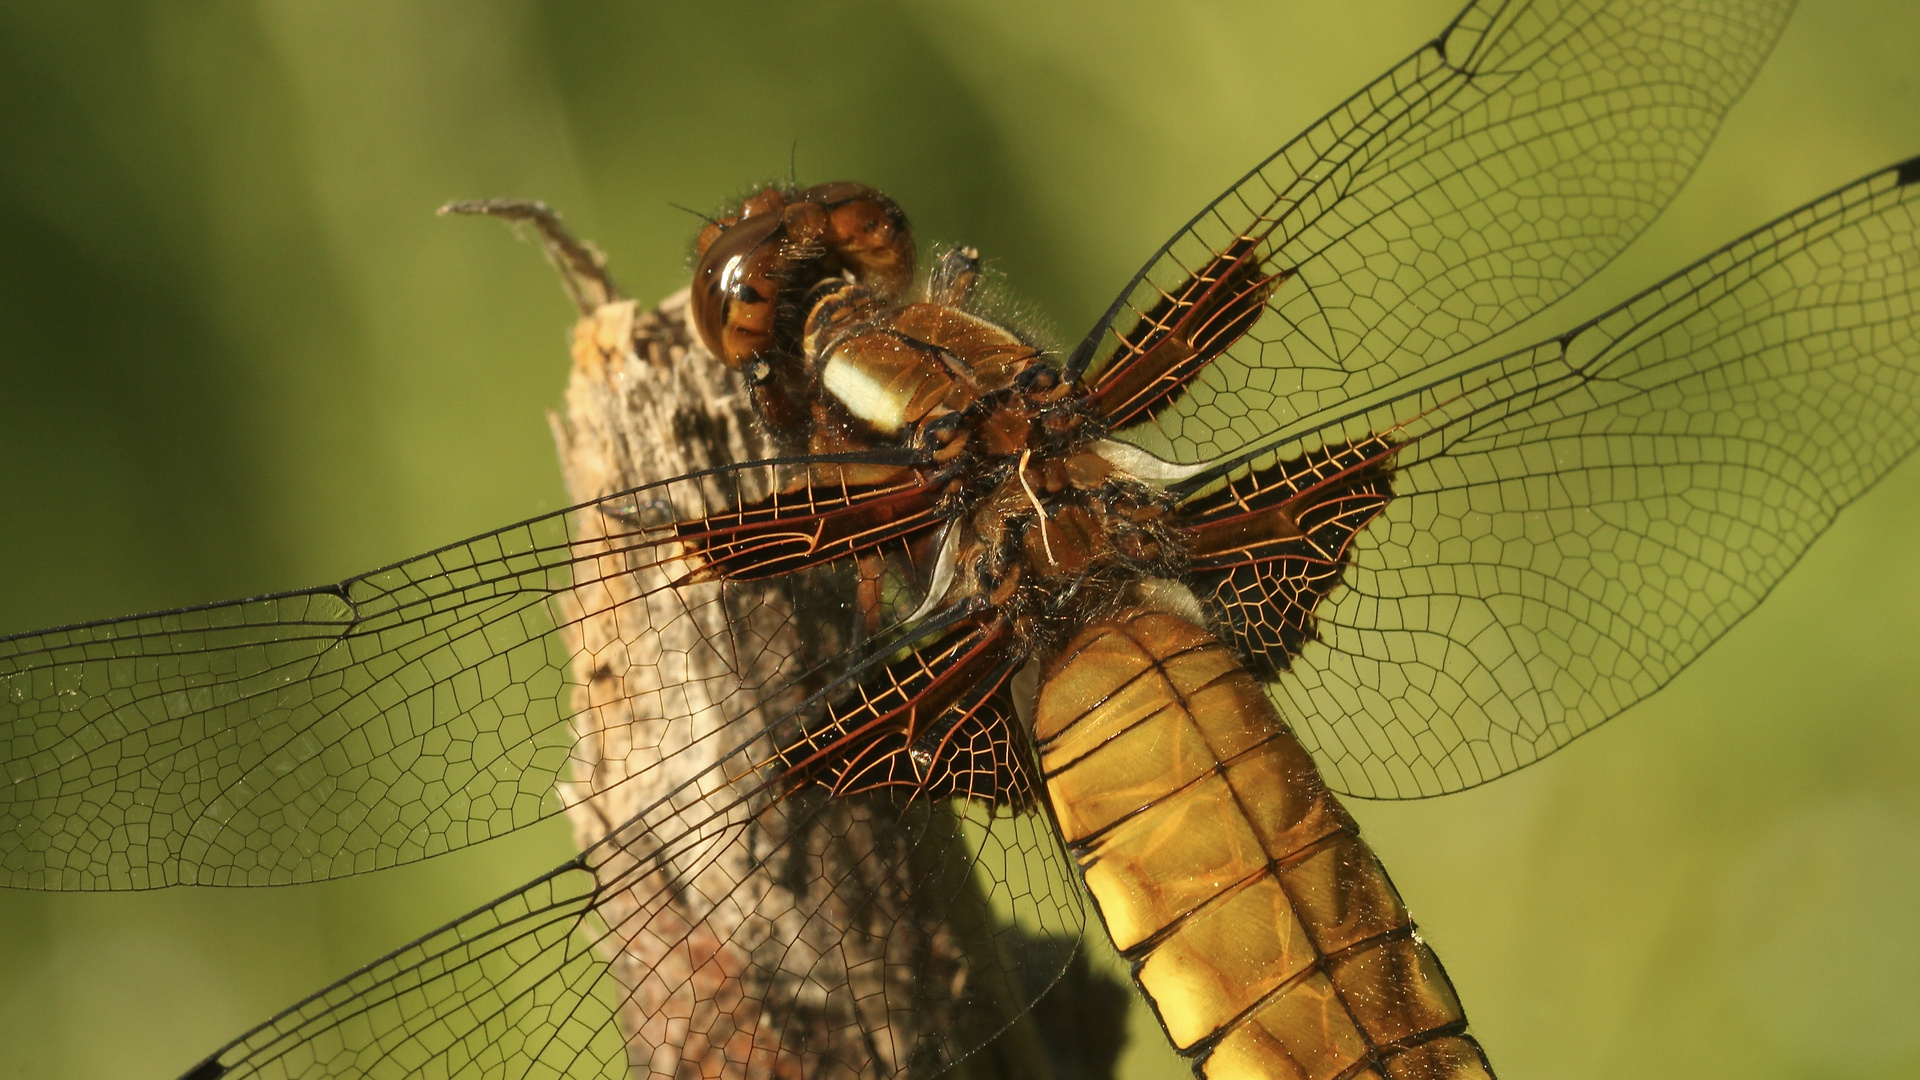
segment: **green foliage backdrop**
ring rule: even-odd
[[[433,218],[443,200],[496,195],[544,197],[605,248],[628,291],[652,300],[679,286],[694,220],[673,204],[705,210],[767,177],[862,178],[895,194],[927,239],[975,243],[1067,344],[1162,237],[1254,160],[1440,28],[1455,0],[1014,3],[998,0],[728,4],[266,2],[217,5],[0,3],[0,632],[327,581],[563,503],[542,410],[559,402],[570,310],[535,252],[495,225]],[[1494,1061],[1508,1077],[1897,1077],[1920,1070],[1920,470],[1911,462],[1843,518],[1767,605],[1665,693],[1541,766],[1488,788],[1435,802],[1359,807],[1363,821],[1456,981]],[[165,1078],[297,997],[565,857],[557,823],[450,858],[347,882],[280,890],[99,896],[0,894],[0,1077]],[[1920,149],[1920,10],[1902,0],[1810,0],[1692,185],[1643,242],[1570,305],[1588,312],[1815,194]],[[1181,1075],[1156,1033],[1140,1028],[1125,1061],[1130,1077]]]

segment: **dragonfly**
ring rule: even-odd
[[[1766,427],[1770,417],[1746,418],[1740,407],[1764,395],[1740,393],[1773,379],[1806,377],[1812,372],[1769,367],[1766,357],[1814,332],[1810,328],[1769,344],[1765,332],[1775,316],[1788,326],[1801,313],[1816,325],[1824,312],[1884,308],[1885,293],[1877,301],[1839,296],[1871,282],[1898,281],[1908,267],[1896,224],[1905,214],[1908,168],[1893,167],[1811,205],[1593,322],[1528,349],[1487,357],[1475,353],[1485,338],[1554,298],[1606,259],[1671,193],[1772,38],[1764,12],[1733,21],[1750,33],[1695,37],[1697,26],[1675,31],[1672,42],[1714,52],[1718,64],[1682,65],[1700,81],[1694,142],[1677,163],[1662,163],[1643,181],[1651,192],[1637,220],[1629,208],[1602,224],[1602,233],[1580,236],[1555,248],[1565,265],[1533,271],[1522,290],[1502,291],[1507,278],[1493,280],[1490,297],[1475,297],[1475,308],[1449,307],[1442,292],[1421,292],[1439,288],[1430,278],[1408,285],[1371,263],[1383,258],[1390,267],[1420,260],[1366,250],[1368,239],[1385,242],[1371,230],[1407,214],[1439,214],[1416,198],[1422,190],[1446,193],[1442,202],[1453,208],[1476,206],[1471,197],[1496,200],[1513,196],[1524,184],[1505,184],[1475,193],[1470,184],[1458,192],[1435,180],[1433,188],[1412,185],[1412,178],[1428,179],[1441,167],[1462,168],[1467,176],[1489,158],[1459,166],[1446,152],[1461,129],[1495,144],[1540,121],[1536,113],[1513,119],[1501,94],[1517,94],[1511,85],[1543,76],[1557,24],[1537,4],[1515,10],[1469,8],[1441,40],[1367,92],[1344,115],[1337,111],[1327,123],[1351,123],[1355,107],[1386,122],[1376,134],[1362,125],[1347,129],[1351,142],[1316,143],[1317,127],[1214,207],[1153,261],[1082,347],[1037,368],[1062,375],[1061,386],[1083,386],[1113,404],[1102,415],[1122,448],[1101,444],[1097,455],[1124,475],[1161,482],[1176,516],[1187,506],[1187,526],[1205,531],[1227,501],[1259,505],[1278,490],[1285,502],[1314,491],[1338,490],[1340,499],[1368,505],[1339,556],[1320,559],[1323,570],[1333,573],[1332,579],[1305,574],[1305,591],[1316,598],[1304,618],[1273,628],[1274,634],[1229,610],[1204,612],[1204,622],[1232,641],[1231,651],[1276,689],[1271,691],[1298,735],[1320,754],[1321,769],[1341,793],[1396,798],[1439,794],[1500,776],[1555,748],[1669,679],[1701,647],[1748,607],[1812,536],[1770,531],[1784,562],[1740,569],[1747,592],[1744,601],[1708,589],[1704,608],[1658,588],[1631,603],[1587,593],[1531,562],[1511,567],[1497,555],[1489,562],[1490,590],[1508,589],[1498,583],[1500,568],[1559,581],[1570,590],[1558,596],[1528,594],[1524,589],[1475,594],[1464,568],[1480,565],[1471,550],[1466,555],[1444,555],[1445,540],[1474,549],[1472,527],[1503,549],[1544,544],[1573,530],[1568,523],[1555,524],[1551,517],[1587,505],[1580,498],[1643,507],[1647,500],[1685,502],[1667,488],[1609,490],[1606,499],[1551,484],[1539,495],[1525,481],[1538,477],[1590,480],[1613,470],[1615,483],[1649,484],[1676,467],[1694,478],[1677,489],[1692,492],[1709,462],[1691,457],[1636,459],[1633,450],[1679,443],[1743,446],[1748,441],[1778,450],[1780,428]],[[8,760],[15,786],[30,782],[31,798],[41,800],[25,807],[15,833],[29,842],[13,849],[16,868],[39,878],[17,882],[28,887],[114,887],[175,881],[227,883],[303,880],[431,855],[436,847],[468,842],[492,830],[523,824],[523,816],[547,812],[547,791],[575,760],[562,742],[542,742],[535,734],[512,744],[522,757],[504,749],[491,759],[511,767],[513,775],[470,771],[464,795],[478,795],[482,784],[493,801],[469,816],[462,832],[445,826],[443,818],[426,826],[377,814],[330,825],[317,819],[338,811],[296,803],[353,770],[354,762],[326,762],[327,749],[375,736],[373,718],[392,731],[397,711],[420,712],[426,739],[438,731],[450,739],[463,723],[494,733],[534,723],[535,711],[521,700],[560,702],[566,665],[578,652],[553,655],[555,636],[537,622],[547,614],[548,597],[580,590],[582,549],[606,558],[600,547],[617,524],[619,535],[642,550],[669,550],[684,560],[706,558],[705,568],[688,569],[673,595],[710,584],[723,599],[704,601],[712,609],[726,608],[728,624],[752,625],[756,615],[814,626],[793,613],[810,604],[856,618],[823,619],[818,625],[854,625],[864,642],[848,651],[845,658],[806,663],[804,677],[777,670],[752,688],[757,704],[805,688],[807,701],[769,720],[760,729],[772,747],[726,752],[754,766],[732,774],[719,765],[730,785],[772,770],[794,780],[803,770],[801,748],[824,750],[821,733],[844,723],[844,710],[823,729],[816,715],[845,707],[835,694],[851,687],[867,687],[866,675],[893,671],[904,655],[926,666],[926,635],[953,631],[952,612],[918,613],[928,596],[907,596],[906,616],[892,624],[878,617],[886,606],[884,592],[915,590],[904,582],[832,564],[858,562],[864,548],[826,564],[768,573],[785,592],[765,592],[730,556],[689,556],[687,550],[712,552],[716,535],[751,532],[753,513],[763,511],[788,526],[792,521],[776,494],[807,490],[807,511],[819,514],[823,502],[811,497],[826,483],[817,471],[831,469],[839,479],[831,481],[846,505],[909,505],[912,493],[870,491],[872,480],[846,481],[849,471],[915,469],[924,464],[913,458],[876,453],[873,439],[856,452],[798,454],[781,464],[736,469],[597,500],[584,517],[604,534],[586,538],[569,531],[581,527],[576,513],[494,534],[348,584],[220,608],[30,635],[10,641],[29,661],[9,685],[17,701],[53,701],[62,707],[41,713],[20,710],[35,751]],[[571,1020],[605,1003],[597,996],[608,978],[574,932],[597,919],[607,922],[597,894],[590,890],[576,897],[561,892],[563,877],[600,873],[600,865],[571,864],[542,882],[550,928],[565,925],[566,934],[542,940],[537,933],[516,939],[523,949],[538,946],[530,962],[507,948],[448,970],[448,983],[466,983],[424,1012],[412,1011],[402,996],[379,997],[409,979],[423,978],[417,961],[436,946],[504,922],[532,891],[517,893],[412,951],[404,950],[211,1059],[203,1075],[260,1068],[260,1063],[318,1062],[377,1070],[423,1067],[409,1052],[446,1064],[459,1055],[445,1048],[446,1036],[466,1017],[509,1021],[509,1028],[467,1028],[469,1050],[477,1032],[504,1057],[489,1062],[478,1052],[468,1064],[525,1072],[524,1061],[553,1062],[546,1053],[571,1054],[571,1063],[607,1067],[610,1060],[592,1056],[599,1043],[570,1040],[557,1028],[550,1033],[517,1026],[538,1009],[551,1016],[557,1009],[542,993],[566,1002]],[[35,844],[33,837],[75,837],[89,830],[55,828],[69,823],[108,826],[120,805],[109,799],[87,805],[88,792],[119,790],[114,782],[99,788],[87,786],[93,779],[93,768],[79,769],[69,780],[63,771],[95,755],[65,756],[36,744],[48,729],[84,744],[95,737],[120,746],[157,732],[119,733],[110,729],[144,715],[149,723],[166,724],[240,705],[246,719],[225,736],[243,760],[255,749],[264,756],[242,767],[248,776],[217,780],[220,797],[179,814],[190,825],[170,839],[151,819],[141,821],[146,845],[165,848],[172,840],[186,849],[162,853],[142,866],[128,832],[109,828],[93,862],[82,845]],[[958,780],[950,773],[913,772],[922,766],[911,750],[894,756],[908,769],[914,790],[961,798],[961,817],[976,822],[985,833],[950,853],[986,865],[982,850],[1018,853],[1034,864],[1020,877],[1023,903],[1049,898],[1065,909],[1076,894],[1067,863],[1049,833],[1031,830],[1013,839],[995,838],[994,830],[1035,821],[1047,808],[1033,791],[1020,792],[1022,758],[993,758],[1018,738],[987,740],[992,764],[973,780]],[[340,606],[365,604],[353,589],[368,586],[406,591],[420,616],[364,625],[368,636],[353,640],[371,650],[318,674],[298,666],[300,645],[333,638],[301,637],[317,628],[362,625],[363,614],[341,615]],[[182,655],[217,655],[237,661],[233,669],[211,670],[212,682],[186,684],[129,704],[114,702],[116,667],[131,669],[136,688],[141,661]],[[1423,634],[1445,652],[1453,647],[1472,671],[1477,663],[1488,670],[1479,692],[1473,679],[1454,687],[1446,714],[1456,732],[1450,741],[1437,727],[1441,712],[1433,683],[1417,688],[1400,685],[1390,694],[1380,685],[1379,669],[1425,668],[1428,679],[1449,671],[1448,664],[1419,654]],[[836,803],[818,798],[822,790],[847,802],[864,793],[854,791],[860,772],[841,768],[830,783],[811,776],[811,786],[784,792],[768,805],[777,809],[753,811],[805,823],[826,820]],[[685,807],[668,802],[659,806],[663,819],[634,818],[631,829],[650,844],[702,843],[704,826],[732,827],[727,818],[688,820]],[[1728,527],[1758,528],[1754,515],[1777,514],[1788,489],[1751,497],[1745,503],[1741,491],[1704,487],[1726,499]],[[1807,474],[1819,481],[1818,513],[1798,520],[1818,525],[1867,479],[1857,475],[1845,483],[1821,465]],[[445,703],[402,694],[400,706],[378,705],[380,689],[404,691],[409,677],[431,675],[436,662],[455,662],[444,684],[430,677],[424,685],[443,686],[452,700]],[[443,787],[454,756],[373,778],[381,788]],[[1126,373],[1185,349],[1191,368],[1162,373],[1171,401],[1143,400],[1160,383],[1127,382]],[[909,801],[894,821],[908,823],[916,844],[942,844],[931,800]],[[1539,626],[1528,621],[1528,602],[1564,616],[1575,598],[1596,606],[1567,617],[1593,637],[1576,650],[1569,632],[1556,629],[1550,616]],[[1450,610],[1444,632],[1431,613],[1434,596],[1467,607],[1500,596],[1518,606],[1512,618]],[[1519,626],[1535,644],[1550,644],[1517,665],[1519,676],[1474,649],[1504,635],[1507,660],[1514,660]],[[484,668],[503,657],[509,690],[498,691],[516,701],[519,713],[494,705],[492,718],[475,714],[489,711]],[[963,1060],[967,1035],[935,1032],[927,1061],[916,1068]],[[1003,990],[1015,998],[1031,998],[1048,982],[1046,971],[1006,970]],[[1854,366],[1874,362],[1893,379],[1902,370],[1893,356],[1847,351],[1837,346],[1814,352],[1828,362],[1845,355]],[[900,541],[907,560],[939,567],[938,553],[913,555],[911,533],[920,519],[908,514],[899,535],[889,535],[872,546],[896,555],[887,545]],[[1808,251],[1875,251],[1868,262],[1831,262],[1840,277],[1822,280]],[[1429,105],[1445,96],[1467,115],[1392,113],[1397,93]],[[1677,347],[1698,337],[1736,351],[1728,356],[1714,354],[1715,365],[1694,370],[1686,365],[1698,353]],[[1772,306],[1797,272],[1816,273],[1799,308]],[[432,635],[447,635],[451,642],[466,618],[474,619],[468,650],[484,646],[478,659],[460,659],[461,645],[444,646]],[[1182,319],[1187,312],[1222,321],[1225,329],[1196,342]],[[1392,539],[1395,514],[1428,508],[1413,535],[1423,539]],[[165,642],[161,653],[75,654],[95,643],[111,653],[123,642]],[[87,715],[85,728],[63,729],[85,701],[105,701],[114,720]],[[264,746],[257,731],[290,721],[306,728],[286,741]],[[1564,160],[1572,180],[1609,149],[1596,145]],[[1058,519],[1036,504],[1035,532],[1047,563],[1052,556],[1050,527],[1038,523]],[[378,707],[359,717],[325,703],[324,693],[346,694],[348,700]],[[1657,594],[1671,606],[1664,616],[1637,607],[1637,617],[1617,610]],[[1609,612],[1621,621],[1615,626],[1640,639],[1609,638],[1593,611]],[[352,1058],[323,1057],[323,1046],[345,1046],[355,1038],[366,1040]],[[1464,267],[1486,267],[1495,256],[1463,249],[1454,256]],[[1382,623],[1383,614],[1409,619],[1417,599],[1427,612],[1419,625]],[[538,675],[513,675],[516,659],[538,653]],[[400,1021],[383,1031],[381,1009],[412,1015],[417,1028]],[[297,635],[262,640],[257,627],[301,628]],[[1236,572],[1221,564],[1195,571],[1232,583]],[[1711,471],[1732,474],[1746,462],[1713,457]],[[1582,45],[1621,44],[1616,26],[1604,38],[1573,38]],[[1443,94],[1415,76],[1459,83],[1452,96]],[[928,752],[925,765],[952,765],[952,755],[944,750]],[[239,623],[181,624],[176,620],[240,616]],[[1592,642],[1612,643],[1618,649],[1598,665]],[[341,723],[343,736],[329,744],[322,719]],[[1200,1069],[1220,1061],[1209,1044],[1196,1056]],[[731,674],[744,686],[753,666],[736,660]],[[511,973],[535,980],[517,995],[508,986]],[[1382,1060],[1405,1060],[1396,1047],[1373,1045]],[[1494,491],[1495,508],[1474,505],[1474,492]],[[1435,225],[1435,237],[1467,237],[1463,217],[1453,233]],[[770,429],[780,428],[776,405],[762,405]],[[809,479],[800,489],[782,470],[801,469]],[[1234,487],[1251,475],[1279,487]],[[1724,431],[1707,423],[1722,416],[1742,422]],[[1589,432],[1582,424],[1607,420],[1623,425]],[[141,769],[115,774],[138,789]],[[1479,709],[1479,732],[1458,730]],[[88,687],[88,672],[107,681],[103,692]],[[1248,195],[1247,183],[1266,190],[1265,203]],[[1504,525],[1496,519],[1470,526],[1475,517],[1516,516]],[[30,659],[69,651],[36,669]],[[281,678],[281,663],[294,664],[298,678]],[[79,798],[80,810],[62,810],[61,798]],[[1735,328],[1756,333],[1754,353]],[[267,665],[245,668],[246,657],[269,657]],[[623,581],[641,571],[624,569],[606,581]],[[1441,738],[1435,750],[1419,745],[1422,736]],[[1013,882],[1015,875],[1003,868],[989,876]],[[1224,585],[1211,594],[1216,608],[1224,603]],[[459,680],[469,669],[475,685],[463,690]],[[1840,334],[1831,328],[1819,331],[1829,345]],[[1485,226],[1477,223],[1470,236],[1485,241]],[[411,793],[397,810],[421,805]],[[889,680],[904,693],[912,678]],[[1651,544],[1655,538],[1627,531],[1639,543]],[[1729,78],[1725,65],[1732,63],[1745,74]],[[1381,291],[1394,290],[1394,303],[1381,303]],[[533,597],[532,606],[514,606],[515,597]],[[1509,167],[1519,155],[1492,156]],[[370,689],[354,690],[354,678],[365,678]],[[274,618],[250,622],[247,616],[271,612]],[[744,603],[752,607],[747,615],[727,606]],[[1392,324],[1369,321],[1398,312]],[[367,795],[375,804],[390,798],[381,792]],[[1684,421],[1678,429],[1660,426],[1663,420]],[[1874,442],[1877,454],[1898,442]],[[269,834],[284,834],[290,839],[281,847]],[[257,715],[252,710],[264,699],[272,705]],[[1620,565],[1660,568],[1660,561]],[[143,770],[162,764],[150,757],[141,763]],[[1678,404],[1659,405],[1662,395],[1674,396]],[[431,955],[441,965],[449,964],[446,952]],[[1553,173],[1553,161],[1530,163]],[[1830,450],[1820,439],[1800,444]],[[1571,130],[1589,136],[1599,133],[1576,125]],[[855,576],[835,586],[833,574]],[[1600,681],[1595,669],[1606,668],[1610,679]],[[1714,565],[1723,575],[1731,566],[1722,560]],[[580,906],[593,908],[570,924]],[[1435,583],[1442,570],[1450,577],[1444,586]],[[862,601],[862,589],[883,595]],[[509,652],[495,652],[505,634]],[[221,686],[240,695],[223,700]],[[784,663],[789,645],[772,658]],[[1313,562],[1311,555],[1278,557]],[[1409,746],[1396,746],[1396,737],[1413,740]],[[1662,130],[1690,130],[1684,122]],[[1536,221],[1537,210],[1516,219]],[[1491,473],[1474,474],[1473,461]],[[1432,526],[1463,530],[1447,535]],[[1614,442],[1625,457],[1610,456]],[[1860,268],[1877,267],[1884,279]],[[470,617],[462,604],[478,604]],[[601,938],[617,931],[602,925]],[[1476,129],[1473,116],[1490,125]]]

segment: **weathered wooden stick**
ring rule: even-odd
[[[921,1076],[952,1064],[927,1053],[963,1022],[1005,1024],[1021,1007],[967,980],[976,959],[999,946],[984,897],[949,873],[928,874],[919,845],[959,847],[957,824],[936,822],[910,837],[894,808],[857,798],[775,805],[747,790],[729,789],[673,806],[679,822],[710,815],[723,824],[712,842],[662,852],[651,830],[631,824],[689,779],[710,770],[791,701],[759,702],[746,688],[775,684],[816,662],[782,595],[772,590],[732,598],[719,583],[665,590],[662,569],[630,567],[608,537],[609,518],[589,505],[575,523],[576,537],[603,543],[602,566],[564,602],[560,630],[573,657],[575,763],[560,792],[582,849],[627,826],[618,850],[594,865],[602,886],[600,947],[622,992],[617,1017],[636,1079]],[[485,214],[532,226],[582,316],[574,327],[565,416],[549,414],[569,493],[578,504],[687,473],[769,457],[739,376],[711,357],[687,326],[684,289],[646,313],[618,294],[598,250],[571,237],[545,204],[495,200],[450,205],[441,212]],[[1046,1080],[1057,1070],[1030,1019],[946,1075]],[[914,882],[930,878],[947,883],[930,905],[914,895]],[[971,994],[972,1013],[957,1018],[954,1007]]]

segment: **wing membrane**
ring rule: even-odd
[[[1110,366],[1129,366],[1147,325],[1179,322],[1178,301],[1219,256],[1254,237],[1266,274],[1285,276],[1257,323],[1186,388],[1184,396],[1125,437],[1179,461],[1210,461],[1486,342],[1583,282],[1655,218],[1692,170],[1726,111],[1744,90],[1775,40],[1792,6],[1790,0],[1541,0],[1484,0],[1468,5],[1443,34],[1286,145],[1197,216],[1144,268],[1068,363],[1097,383]]]
[[[241,1037],[199,1067],[198,1074],[228,1077],[599,1076],[662,1075],[769,1076],[799,1063],[810,1078],[936,1071],[989,1042],[1061,978],[1071,951],[1032,947],[1036,941],[1077,941],[1085,920],[1071,866],[1044,816],[993,814],[984,803],[872,794],[832,795],[824,784],[791,791],[789,762],[758,738],[724,754],[565,865],[326,989]],[[850,965],[841,943],[848,933],[884,942],[885,964]],[[866,1048],[860,1061],[838,1058],[849,1045]],[[870,669],[835,680],[843,686],[874,675]],[[767,889],[770,876],[790,887]]]
[[[47,889],[147,888],[175,884],[268,884],[324,878],[411,861],[515,829],[561,808],[553,785],[573,760],[567,661],[584,643],[557,633],[613,610],[629,638],[621,670],[630,691],[637,675],[705,671],[710,675],[692,692],[660,676],[647,704],[666,730],[709,710],[730,716],[777,697],[809,668],[765,624],[809,614],[790,597],[805,581],[672,589],[673,582],[713,571],[711,536],[725,535],[735,555],[780,526],[773,513],[741,526],[748,510],[815,483],[829,490],[809,502],[808,529],[833,531],[842,517],[864,527],[873,505],[893,506],[903,485],[832,483],[840,466],[816,463],[795,478],[791,466],[763,462],[675,480],[519,524],[332,586],[205,607],[57,629],[0,640],[0,884]],[[659,647],[662,632],[685,622],[754,628],[731,637],[732,653],[694,656]],[[863,539],[857,528],[797,564],[821,564],[904,534],[898,522]],[[680,532],[709,515],[726,524],[692,544]],[[612,580],[637,576],[648,582],[638,589]],[[581,511],[597,520],[583,533]]]
[[[1320,611],[1319,636],[1273,692],[1312,740],[1342,791],[1369,797],[1416,797],[1477,785],[1537,760],[1659,688],[1759,602],[1843,508],[1915,448],[1920,429],[1920,159],[1881,171],[1765,226],[1575,331],[1350,417],[1339,440],[1379,430],[1400,441],[1393,499],[1357,540],[1345,584]]]
[[[790,736],[776,732],[781,758],[793,774],[807,776],[838,794],[893,788],[920,798],[971,797],[999,806],[1028,810],[1037,805],[1038,786],[1026,760],[1023,737],[1007,685],[1027,656],[1013,645],[1011,627],[1004,621],[967,620],[904,651],[843,700],[829,702],[823,720]]]

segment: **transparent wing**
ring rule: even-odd
[[[1391,501],[1354,542],[1342,588],[1321,608],[1318,635],[1272,689],[1284,712],[1308,735],[1341,790],[1366,797],[1417,797],[1472,787],[1539,759],[1659,688],[1757,604],[1844,507],[1915,449],[1920,422],[1920,158],[1869,176],[1748,235],[1575,331],[1361,411],[1303,441],[1316,446],[1382,434],[1399,442]],[[1300,453],[1298,437],[1235,465]]]
[[[807,588],[806,576],[679,587],[691,577],[773,578],[936,523],[911,482],[859,486],[763,462],[665,482],[484,535],[336,585],[180,611],[87,624],[0,639],[0,884],[43,889],[130,889],[178,884],[272,884],[332,877],[412,861],[500,834],[562,809],[554,781],[568,779],[571,800],[596,790],[590,773],[601,759],[578,757],[577,739],[612,693],[656,723],[624,734],[623,752],[661,776],[680,767],[666,750],[699,742],[808,679],[831,677],[834,652],[801,655],[790,627],[803,616],[828,640],[847,592]],[[569,662],[594,650],[607,686],[570,686]],[[875,533],[862,515],[875,506],[890,525]]]
[[[743,749],[695,776],[571,862],[314,995],[223,1048],[189,1076],[289,1078],[455,1076],[646,1077],[799,1075],[828,1078],[931,1073],[986,1045],[1059,980],[1085,920],[1072,868],[1044,815],[988,814],[983,804],[800,793],[784,799],[748,782],[766,763]],[[1036,1075],[1014,1049],[995,1043],[989,1075]],[[766,887],[772,879],[806,883],[797,892]]]
[[[1145,324],[1168,323],[1198,274],[1250,240],[1262,272],[1279,277],[1258,320],[1153,420],[1129,430],[1126,438],[1175,461],[1212,461],[1481,345],[1586,280],[1659,214],[1696,164],[1725,113],[1748,85],[1791,11],[1789,0],[1482,0],[1468,5],[1443,34],[1286,145],[1202,212],[1144,267],[1068,363],[1096,387],[1139,351]]]

